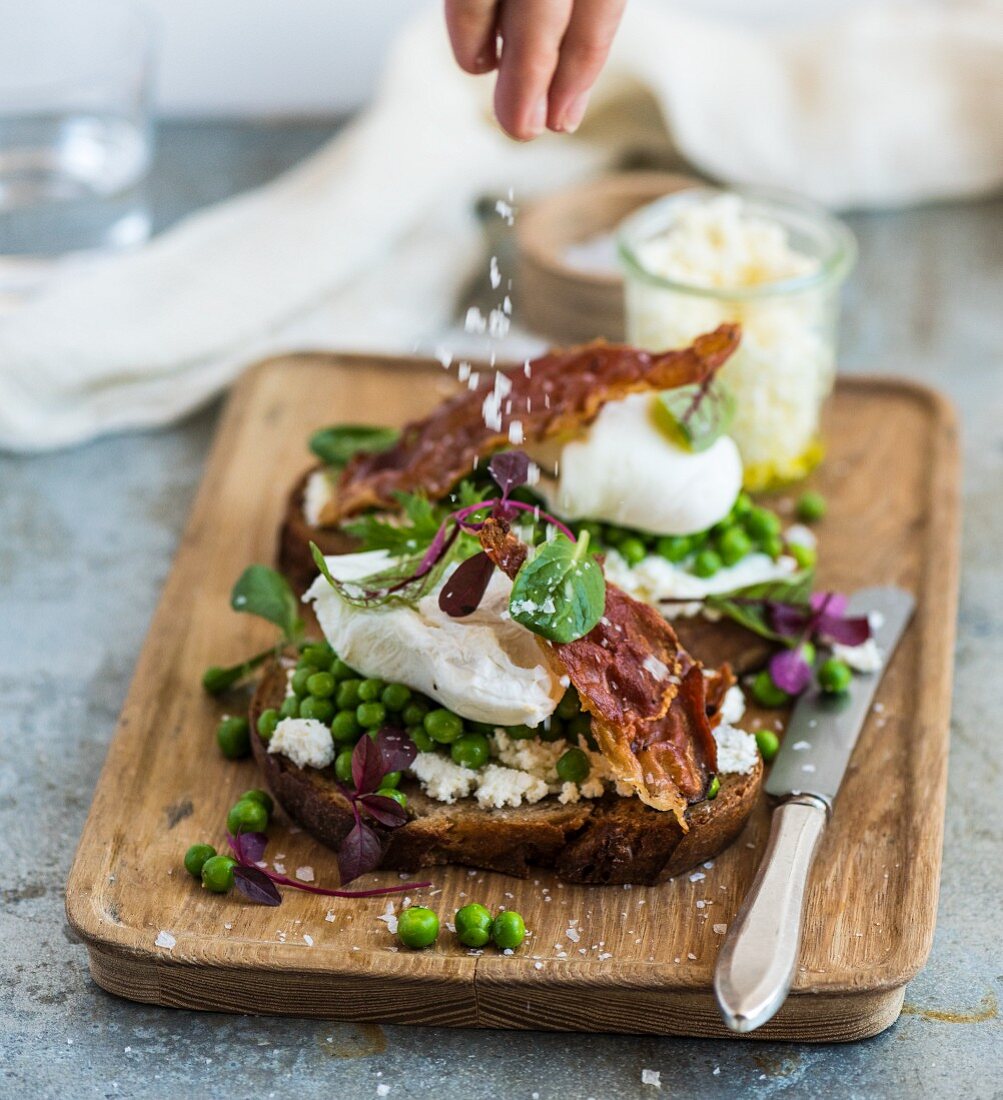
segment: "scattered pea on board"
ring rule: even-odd
[[[420,906],[412,906],[403,910],[398,918],[397,935],[401,943],[406,947],[417,950],[426,948],[436,941],[439,930],[438,916],[430,909]]]

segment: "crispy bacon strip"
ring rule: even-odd
[[[583,706],[593,717],[592,730],[617,779],[628,785],[648,806],[673,812],[685,830],[687,804],[702,799],[717,767],[716,744],[708,715],[708,683],[715,698],[710,711],[720,704],[731,673],[724,672],[707,681],[702,668],[679,644],[671,625],[651,607],[634,599],[607,582],[604,617],[588,635],[573,642],[548,646],[580,694]],[[513,579],[526,558],[528,549],[499,520],[487,519],[478,534],[485,550],[498,567]]]
[[[598,342],[545,355],[518,371],[485,373],[477,386],[442,403],[428,417],[405,426],[398,443],[384,453],[357,455],[343,470],[333,498],[321,514],[321,523],[331,525],[368,508],[396,508],[395,492],[420,490],[434,500],[443,497],[478,461],[511,444],[509,427],[518,420],[523,438],[529,444],[572,435],[593,421],[604,404],[638,392],[668,389],[705,380],[732,354],[739,342],[738,325],[722,325],[714,332],[698,337],[690,348],[655,354],[624,346]]]

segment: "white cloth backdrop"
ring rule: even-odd
[[[976,194],[1003,184],[1003,6],[996,0],[969,0],[947,6],[871,3],[822,24],[754,29],[631,1],[610,62],[593,98],[592,119],[575,138],[550,136],[525,147],[501,137],[489,115],[490,82],[464,77],[450,61],[437,4],[400,34],[375,102],[348,131],[273,184],[193,215],[140,250],[63,279],[0,323],[0,447],[28,451],[70,445],[106,432],[168,423],[219,392],[256,357],[279,348],[317,346],[406,350],[447,323],[479,247],[472,201],[486,189],[527,195],[595,170],[637,137],[638,97],[654,98],[664,125],[656,140],[670,141],[692,164],[721,180],[798,190],[836,208],[895,205]]]

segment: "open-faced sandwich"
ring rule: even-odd
[[[730,400],[714,376],[740,339],[736,327],[724,326],[685,349],[659,354],[602,344],[555,352],[506,373],[464,373],[458,393],[401,430],[336,426],[314,438],[327,463],[309,473],[293,494],[280,541],[280,564],[312,610],[325,641],[303,646],[297,617],[280,594],[261,613],[286,626],[289,645],[265,665],[251,708],[251,745],[272,792],[288,814],[328,846],[352,851],[344,862],[354,873],[377,865],[404,870],[451,862],[525,875],[534,864],[581,883],[654,883],[709,859],[736,837],[754,806],[763,766],[756,738],[739,727],[746,704],[727,655],[748,672],[779,640],[800,663],[819,614],[810,602],[811,532],[782,532],[779,518],[742,493],[742,460],[727,433]],[[235,588],[234,608],[251,611],[256,578],[249,572]],[[681,642],[674,626],[702,622],[696,655]]]

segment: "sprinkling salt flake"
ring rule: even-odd
[[[522,421],[517,419],[510,422],[508,433],[509,441],[514,445],[519,445],[523,443],[524,439],[524,433]]]
[[[796,751],[803,751],[811,748],[811,743],[802,740],[802,741],[795,742],[792,746],[792,749]]]
[[[295,877],[299,880],[305,882],[310,882],[314,881],[314,871],[312,866],[306,865],[297,868],[295,872]]]
[[[155,946],[168,950],[172,950],[176,945],[176,938],[170,932],[160,930],[155,940]]]
[[[452,362],[453,357],[451,352],[442,348],[436,348],[434,355],[444,369],[448,369]]]
[[[314,946],[314,941],[312,937],[308,934],[304,934],[303,939],[307,946],[310,947]]]
[[[470,376],[472,368],[469,362],[464,361],[459,364],[457,370],[457,379],[461,382],[466,382]]]
[[[512,302],[510,296],[506,294],[503,300],[502,307],[503,310],[506,314],[511,315],[513,311]]]
[[[492,288],[496,289],[500,286],[501,278],[497,257],[492,255],[490,259],[489,268],[489,277]]]
[[[712,927],[715,934],[722,935],[726,933],[727,929],[727,924],[721,923],[715,923]]]
[[[703,872],[695,872],[689,876],[689,881],[695,883],[704,880],[706,877]]]
[[[801,770],[806,773],[813,773],[817,770],[814,764],[809,763],[801,765]]]
[[[515,211],[513,205],[507,201],[500,199],[496,201],[495,210],[506,223],[508,226],[513,226],[515,218]]]
[[[376,1093],[378,1097],[384,1097],[388,1095],[390,1091],[390,1086],[385,1083],[379,1083],[377,1086]]]
[[[479,308],[475,306],[471,306],[467,311],[464,322],[464,330],[469,333],[482,334],[486,332],[487,326],[487,320],[484,316]]]
[[[661,1089],[660,1072],[645,1068],[641,1072],[641,1082],[645,1085],[651,1085],[658,1089]]]

